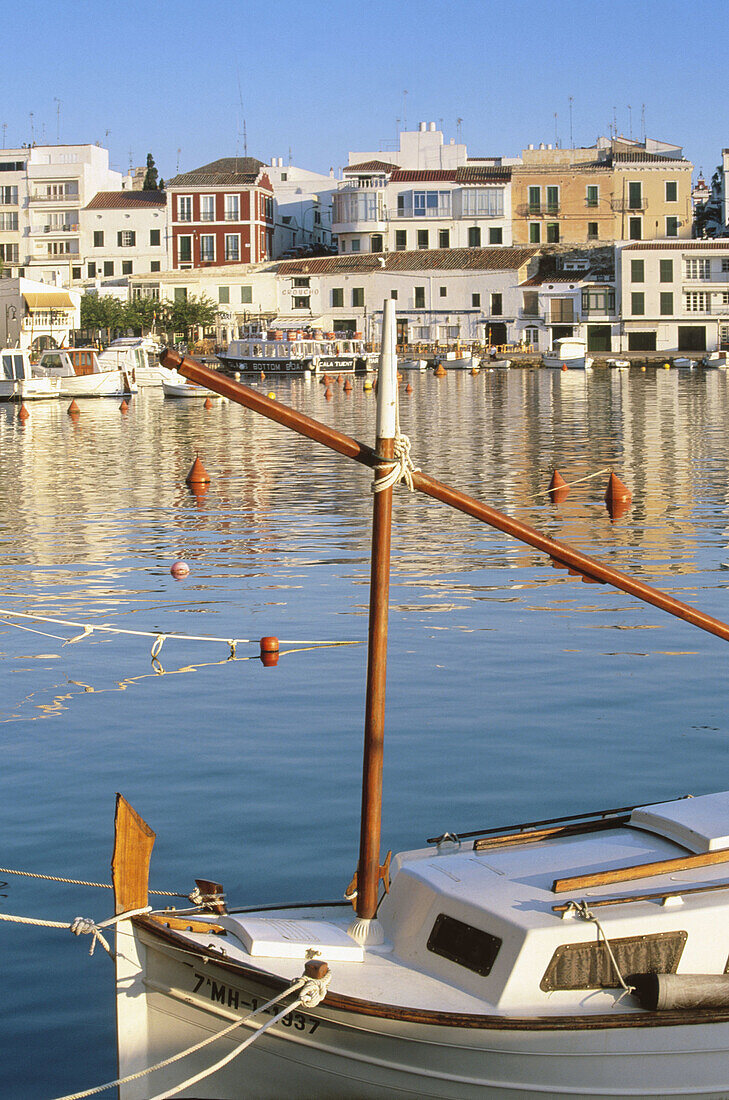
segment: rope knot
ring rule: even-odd
[[[331,971],[320,978],[309,978],[300,990],[298,995],[301,1003],[305,1008],[315,1008],[325,998],[331,978]]]
[[[420,472],[420,468],[415,467],[410,455],[411,444],[409,438],[398,431],[393,442],[394,455],[392,460],[381,460],[375,468],[377,472],[385,474],[372,482],[372,492],[381,492],[394,486],[399,481],[404,481],[410,491],[414,491],[413,473]]]
[[[80,917],[76,917],[70,925],[69,929],[73,935],[91,934],[92,938],[89,955],[93,955],[97,941],[99,942],[109,955],[113,957],[113,954],[98,925],[90,918]]]

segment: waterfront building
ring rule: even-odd
[[[155,190],[99,191],[80,212],[80,263],[72,267],[73,283],[81,283],[88,289],[103,290],[111,284],[126,286],[130,275],[160,272],[167,269],[167,202],[165,193]]]
[[[97,145],[33,145],[15,149],[5,149],[0,152],[0,259],[5,273],[15,277],[25,276],[55,285],[66,285],[72,280],[72,268],[81,264],[80,211],[99,190],[118,190],[122,183],[122,174],[109,169],[109,151]]]
[[[555,148],[550,145],[530,146],[522,151],[521,163],[512,168],[512,231],[514,244],[595,244],[623,240],[682,239],[691,237],[691,163],[683,157],[681,147],[649,139],[639,142],[622,138],[600,138],[594,147],[570,149]]]
[[[332,221],[332,198],[337,185],[332,168],[329,175],[320,174],[285,163],[282,157],[274,157],[265,170],[274,190],[274,221],[273,258],[308,252],[326,253],[333,250]]]
[[[616,298],[614,248],[610,246],[601,248],[552,249],[540,255],[538,270],[520,284],[522,298],[520,311],[519,340],[541,351],[553,350],[556,342],[565,337],[578,337],[584,341],[589,351],[595,353],[610,353],[619,345],[620,327]]]
[[[175,176],[167,185],[169,220],[169,269],[180,270],[258,262],[272,258],[273,253],[274,213],[273,188],[263,162],[251,157],[222,158],[194,170]]]
[[[36,353],[48,348],[67,346],[71,343],[71,333],[80,326],[80,292],[61,286],[56,286],[23,277],[7,277],[0,279],[0,338],[3,347],[19,347],[29,353]]]

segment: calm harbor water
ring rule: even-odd
[[[368,601],[371,473],[231,404],[174,403],[146,390],[122,417],[115,401],[85,401],[75,422],[62,403],[35,404],[24,427],[12,407],[0,408],[0,865],[108,883],[115,793],[121,790],[157,832],[150,885],[187,893],[197,876],[220,880],[234,904],[339,898],[356,865],[366,651],[363,645],[286,652],[276,668],[263,668],[254,646],[239,645],[232,662],[225,643],[166,640],[155,667],[150,659],[151,638],[95,633],[69,645],[79,627],[8,619],[8,610],[131,630],[238,638],[365,640]],[[727,644],[606,587],[582,584],[497,532],[400,487],[395,498],[382,852],[421,845],[427,836],[725,788],[729,779],[729,721],[723,699]],[[722,619],[729,619],[729,380],[725,372],[633,371],[584,374],[539,371],[411,376],[414,393],[401,396],[401,423],[423,470]],[[0,923],[0,1095],[45,1100],[115,1078],[113,963],[64,931]],[[112,915],[110,893],[0,874],[0,911],[60,921]],[[268,379],[279,399],[371,443],[376,405],[359,383],[349,397],[337,386],[329,403],[316,381]],[[612,467],[634,493],[632,510],[612,523],[603,503],[607,474],[580,483],[558,507],[543,493],[556,466],[568,482]],[[212,478],[208,493],[196,500],[183,481],[197,450]],[[186,581],[174,582],[169,565],[184,556],[192,570]]]

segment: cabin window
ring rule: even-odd
[[[542,991],[615,988],[621,985],[604,942],[595,942],[564,945],[557,948],[540,983]],[[634,974],[676,972],[687,938],[687,931],[678,931],[653,935],[611,939],[610,945],[621,973],[625,979]]]
[[[441,913],[436,919],[427,943],[428,950],[482,976],[489,976],[502,943],[502,939]]]

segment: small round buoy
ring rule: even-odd
[[[276,395],[274,391],[269,391],[267,395],[268,399],[272,400],[276,400]]]
[[[30,415],[25,405],[21,403],[17,416],[20,421],[23,422],[28,419]]]
[[[475,367],[472,367],[470,371],[470,375],[473,376],[477,376],[479,373],[479,369]]]
[[[183,579],[189,575],[190,569],[186,562],[182,560],[175,561],[169,570],[174,579],[179,580]]]
[[[436,377],[446,377],[446,370],[440,363],[436,368],[434,373]]]
[[[344,393],[350,393],[353,389],[351,381],[347,378],[344,383],[343,388]]]
[[[561,369],[563,372],[568,370],[568,368],[566,364],[564,362],[561,367]]]
[[[644,365],[641,366],[641,371],[644,372],[646,371],[646,366]]]
[[[411,384],[409,383],[408,383],[405,388],[405,392],[410,395],[413,391],[413,388]]]
[[[265,372],[262,370],[260,373],[260,377],[261,381],[264,381],[266,378]]]
[[[119,410],[122,414],[126,414],[129,410],[129,406],[126,400],[122,398],[121,404],[120,402]]]
[[[333,396],[330,388],[327,386],[325,391],[325,395],[324,395],[327,400],[331,400]]]
[[[669,370],[670,368],[670,363],[666,362],[662,365],[665,370]]]
[[[80,410],[74,398],[68,406],[67,413],[70,416],[76,416],[79,414]]]
[[[366,379],[363,384],[364,391],[372,391],[373,386],[372,380]]]
[[[279,657],[279,641],[277,637],[273,636],[260,638],[260,658],[265,667],[270,667],[274,666],[278,663]]]
[[[210,397],[207,397],[204,403],[204,409],[209,410],[213,408],[213,403]]]
[[[210,483],[211,479],[197,454],[194,462],[186,478],[186,484],[189,486],[195,486],[206,485]]]

